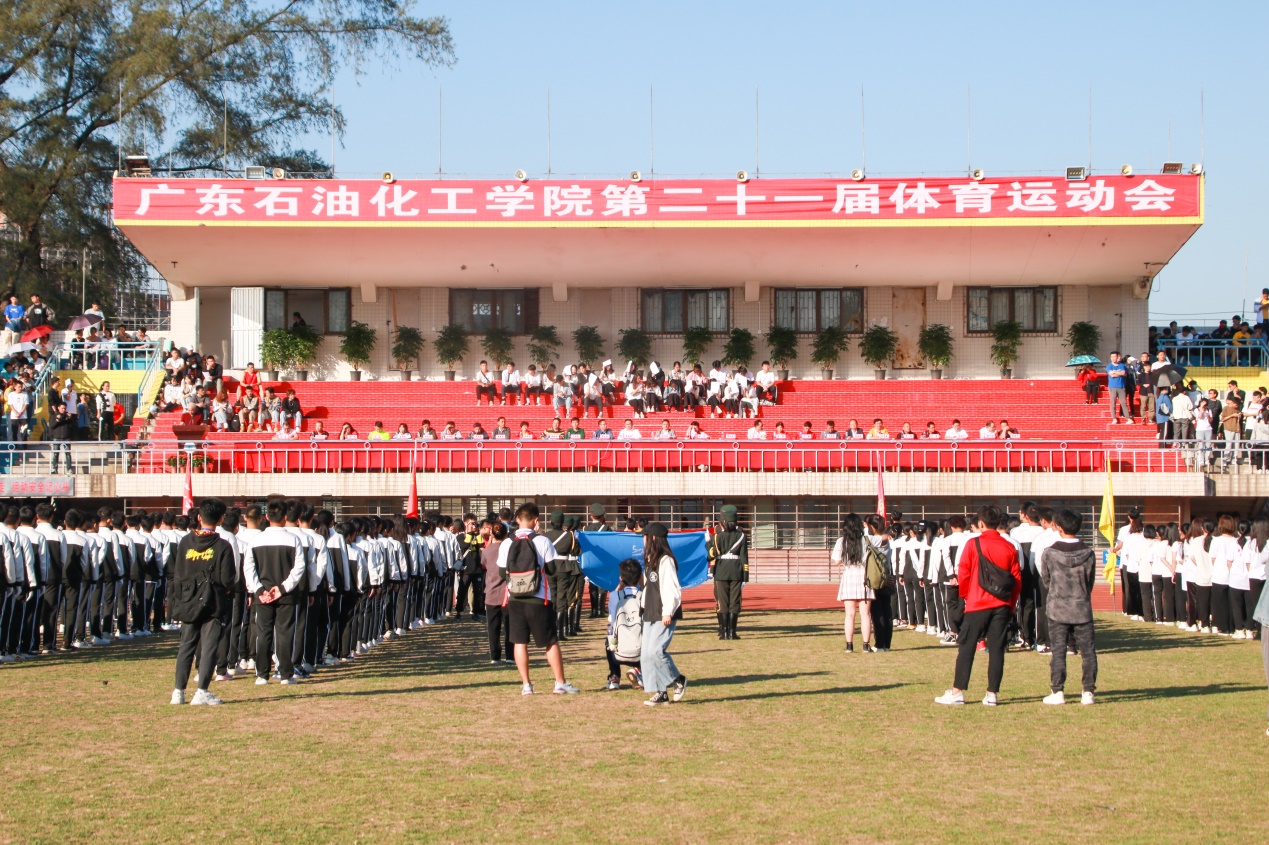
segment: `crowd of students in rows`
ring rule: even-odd
[[[1216,518],[1196,518],[1188,524],[1147,524],[1137,510],[1130,512],[1128,523],[1119,529],[1112,552],[1117,554],[1122,612],[1134,620],[1159,625],[1173,625],[1186,631],[1230,637],[1234,639],[1259,639],[1260,631],[1253,621],[1254,611],[1264,590],[1269,554],[1269,518],[1262,517],[1250,522],[1225,513]]]

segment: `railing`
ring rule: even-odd
[[[1175,365],[1186,367],[1253,367],[1264,368],[1269,367],[1269,343],[1262,339],[1249,338],[1241,341],[1205,338],[1187,342],[1174,339],[1168,340],[1160,339],[1158,346]]]
[[[150,367],[152,359],[160,354],[161,345],[160,341],[137,342],[133,341],[117,342],[109,339],[96,342],[68,342],[59,344],[50,360],[56,369],[95,370],[142,370]]]
[[[1047,473],[1102,472],[1173,473],[1201,472],[1210,464],[1245,471],[1248,463],[1269,466],[1269,443],[1206,441],[1173,442],[1160,449],[1157,444],[1089,441],[1006,441],[1002,443],[842,442],[657,441],[638,443],[552,442],[292,442],[267,440],[255,442],[178,444],[170,442],[0,444],[0,472],[41,476],[54,473],[54,461],[65,472],[69,452],[71,472],[179,473],[190,460],[197,473],[398,473],[416,468],[419,473],[604,472],[874,472]]]
[[[155,343],[146,363],[146,373],[138,388],[132,414],[143,412],[157,394],[162,385],[166,372],[163,365],[163,357],[160,344]]]

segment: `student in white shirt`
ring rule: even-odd
[[[959,419],[954,419],[951,428],[944,434],[944,439],[956,441],[968,439],[970,435],[968,431],[962,428]]]
[[[521,375],[513,362],[508,361],[502,373],[501,380],[503,393],[501,401],[501,405],[506,405],[509,397],[513,397],[517,400],[511,404],[523,404],[524,402],[521,392]]]
[[[1212,585],[1211,596],[1211,614],[1213,631],[1223,636],[1232,636],[1234,627],[1231,600],[1230,579],[1232,566],[1241,553],[1236,537],[1236,523],[1234,517],[1223,514],[1218,520],[1207,550],[1211,560]]]
[[[1254,612],[1260,600],[1266,582],[1266,563],[1269,558],[1269,519],[1261,517],[1252,522],[1244,549],[1246,555],[1249,587],[1246,599],[1248,609],[1246,616],[1249,633],[1254,637],[1260,633],[1260,627],[1254,619]]]
[[[762,420],[755,420],[753,424],[748,430],[746,437],[749,440],[767,440],[767,433],[764,429]]]
[[[620,441],[631,441],[641,439],[642,435],[640,431],[634,427],[632,420],[628,419],[624,421],[623,428],[616,434],[616,439]]]
[[[759,370],[755,375],[755,383],[759,390],[758,398],[762,402],[773,405],[778,403],[779,391],[777,384],[777,375],[772,369],[770,361],[763,361]]]
[[[1250,616],[1247,612],[1247,602],[1250,585],[1248,566],[1248,540],[1246,535],[1250,528],[1250,523],[1244,520],[1239,523],[1235,540],[1239,549],[1238,553],[1231,563],[1229,585],[1232,625],[1232,636],[1236,639],[1248,639],[1250,632]]]

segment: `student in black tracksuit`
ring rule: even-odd
[[[63,631],[63,649],[84,648],[83,636],[85,628],[86,597],[81,593],[89,571],[89,563],[84,554],[84,539],[79,530],[84,522],[84,515],[77,509],[71,508],[65,515],[63,521],[65,529],[66,555],[62,569],[63,598],[61,612],[61,623]]]
[[[177,657],[172,704],[185,704],[184,693],[196,652],[198,656],[198,688],[191,705],[215,705],[223,703],[207,689],[213,677],[221,629],[228,621],[230,593],[236,576],[233,552],[228,542],[215,530],[225,512],[225,504],[213,498],[202,501],[198,511],[200,527],[181,540],[173,563],[172,590],[175,617],[183,623]],[[208,591],[206,603],[201,601],[198,585],[206,582]]]
[[[295,606],[297,595],[305,596],[301,585],[306,573],[306,561],[303,549],[297,537],[285,527],[287,506],[282,501],[272,501],[265,511],[270,526],[252,541],[243,554],[243,569],[248,591],[253,596],[257,633],[255,648],[257,685],[267,684],[272,655],[276,647],[281,683],[295,684],[292,656],[295,634]]]

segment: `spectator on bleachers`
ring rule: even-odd
[[[740,374],[733,374],[723,385],[723,402],[727,418],[735,418],[740,416],[740,400],[742,393],[741,385],[746,382]]]
[[[259,409],[259,423],[261,430],[273,431],[282,426],[282,403],[280,398],[276,396],[275,388],[266,387]]]
[[[382,421],[376,421],[372,430],[367,436],[367,441],[376,441],[383,442],[391,439],[391,435],[386,429]]]
[[[1099,385],[1098,374],[1092,365],[1085,364],[1080,366],[1076,374],[1077,383],[1080,385],[1086,396],[1085,404],[1097,404],[1097,398],[1099,390]]]
[[[866,435],[866,439],[873,440],[890,440],[890,435],[881,418],[876,418],[872,426]]]
[[[260,373],[257,370],[253,362],[249,362],[243,372],[242,376],[239,378],[237,392],[239,400],[247,387],[251,387],[258,391],[261,383]]]
[[[626,386],[625,393],[626,403],[631,409],[635,418],[643,418],[646,412],[645,393],[645,386],[640,378],[633,376]]]
[[[491,436],[493,440],[511,440],[511,432],[507,426],[505,417],[497,417],[495,428],[492,431]]]
[[[685,379],[686,389],[684,396],[685,402],[689,408],[694,408],[706,402],[709,380],[705,375],[699,362],[694,364],[692,369]]]
[[[664,419],[658,431],[653,435],[653,439],[664,440],[672,440],[676,438],[668,419]]]
[[[723,393],[724,383],[720,381],[711,379],[708,384],[705,399],[705,404],[710,408],[709,413],[711,417],[716,416],[721,416],[725,413]]]
[[[178,349],[173,346],[165,360],[164,365],[166,370],[171,378],[177,379],[185,372],[185,360],[182,358]]]
[[[761,389],[755,381],[749,383],[742,393],[740,403],[741,417],[757,417],[759,413],[759,408],[762,402],[761,397]]]
[[[566,381],[564,376],[558,374],[553,381],[552,398],[552,403],[556,412],[560,413],[562,408],[563,415],[570,415],[574,399],[572,387]]]
[[[561,427],[561,417],[555,416],[550,428],[546,429],[543,433],[543,439],[548,440],[558,440],[562,439],[564,435],[564,431]]]
[[[942,435],[938,431],[935,422],[929,421],[924,432],[922,434],[922,439],[941,439]]]
[[[467,436],[466,440],[477,441],[483,441],[489,439],[488,434],[480,422],[477,421],[472,424],[471,430]]]
[[[824,440],[838,440],[843,439],[842,434],[835,429],[835,424],[833,420],[828,420],[825,425],[825,429],[820,433],[820,438]]]
[[[543,376],[537,369],[536,364],[530,364],[525,374],[523,383],[524,393],[524,403],[529,404],[540,405],[543,391]]]
[[[747,430],[746,439],[751,440],[767,440],[767,433],[763,427],[763,420],[754,420],[753,425]]]
[[[160,406],[166,412],[172,412],[181,408],[184,396],[182,385],[176,377],[171,377],[165,382],[161,398]]]
[[[260,400],[253,387],[247,387],[240,392],[240,397],[237,404],[237,408],[240,430],[244,432],[259,430],[260,410]]]
[[[1018,430],[1010,425],[1007,419],[1002,419],[997,429],[998,437],[1003,440],[1019,439],[1020,436]]]
[[[591,379],[586,382],[584,389],[582,411],[581,416],[588,417],[590,408],[594,407],[596,411],[596,417],[597,419],[603,416],[604,396],[601,385],[598,379]]]
[[[350,422],[345,422],[342,426],[337,440],[344,441],[352,441],[360,439],[357,432]]]
[[[479,408],[481,399],[483,396],[491,407],[498,399],[497,381],[494,374],[489,371],[489,366],[487,360],[481,360],[475,377],[476,389],[476,404]]]
[[[323,422],[319,420],[315,422],[314,427],[310,435],[310,440],[319,442],[328,440],[328,433],[324,428]]]
[[[842,433],[843,439],[859,440],[866,439],[866,433],[859,425],[856,419],[850,419],[846,430]]]
[[[204,387],[198,386],[190,393],[185,396],[184,409],[189,416],[191,425],[205,425],[211,422],[211,402]]]
[[[978,440],[995,440],[999,436],[994,421],[989,420],[979,429],[978,436]]]
[[[437,439],[437,433],[432,426],[429,420],[426,419],[421,422],[420,428],[416,436],[416,440],[427,441],[433,441]]]
[[[677,361],[672,364],[672,370],[666,376],[664,387],[664,404],[667,409],[682,411],[685,404],[684,393],[686,389],[686,377],[681,368],[681,363]]]
[[[571,421],[570,425],[565,434],[566,439],[571,440],[584,440],[586,436],[585,432],[580,423],[579,419],[575,417]]]
[[[116,397],[111,388],[110,381],[103,381],[94,400],[98,421],[98,440],[115,440],[115,410],[117,403]]]
[[[685,434],[685,439],[692,440],[705,440],[709,439],[709,435],[702,430],[698,421],[693,420],[689,425],[688,429]]]
[[[391,439],[394,441],[411,441],[413,438],[410,432],[407,424],[403,422],[399,424],[397,431],[393,435]]]
[[[623,428],[617,434],[617,440],[622,441],[628,441],[637,440],[642,438],[642,434],[640,430],[634,427],[633,421],[630,419],[624,420]]]
[[[508,361],[503,370],[501,376],[502,396],[501,405],[508,405],[508,398],[513,397],[517,400],[511,404],[523,404],[523,398],[521,392],[521,374],[512,361]]]
[[[913,440],[917,439],[917,435],[913,430],[910,422],[905,421],[902,425],[901,432],[897,435],[897,439],[902,440]]]
[[[217,430],[226,432],[229,428],[230,418],[233,414],[233,406],[226,392],[222,389],[215,394],[211,406],[212,419]]]
[[[599,440],[614,440],[614,433],[609,427],[606,419],[601,419],[595,431],[593,432],[592,439]]]
[[[531,440],[535,439],[533,434],[530,429],[529,423],[526,421],[521,421],[519,428],[519,433],[516,439],[523,440]]]
[[[944,439],[952,441],[967,440],[970,436],[969,432],[961,427],[960,419],[954,419],[951,426],[944,435]]]
[[[294,389],[287,389],[285,398],[281,404],[281,420],[283,427],[291,426],[296,432],[300,430],[303,420],[303,413]]]
[[[805,421],[801,432],[798,439],[805,440],[812,440],[815,436],[813,430],[812,423],[809,421]]]
[[[292,441],[298,439],[298,429],[291,429],[283,425],[274,433],[273,440],[278,441]]]
[[[763,361],[758,372],[755,376],[755,383],[759,389],[759,400],[773,405],[778,402],[779,391],[777,383],[777,376],[769,361]]]

